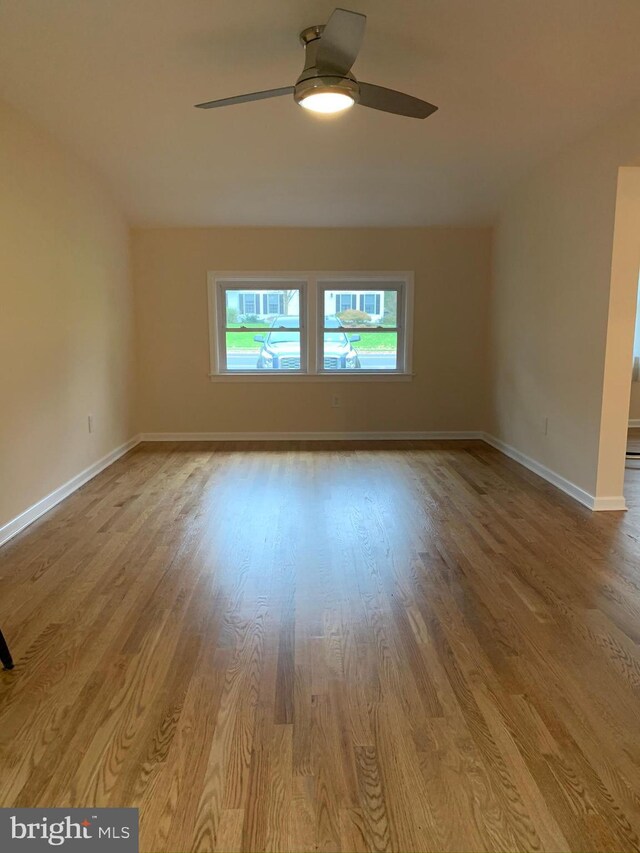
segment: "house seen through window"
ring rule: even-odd
[[[229,278],[214,280],[215,292],[212,298],[216,307],[216,328],[212,328],[212,352],[216,357],[212,373],[272,375],[276,372],[306,374],[407,373],[408,364],[405,329],[408,321],[407,279],[389,280],[374,278],[370,280],[326,279],[310,274],[303,279],[279,281],[266,278],[260,281]]]

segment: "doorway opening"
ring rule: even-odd
[[[629,410],[629,417],[626,452],[626,460],[625,467],[627,471],[637,471],[640,478],[640,281],[639,283],[636,313],[635,332],[633,351],[632,376]],[[629,477],[625,475],[625,490],[633,491],[632,481],[636,476]]]

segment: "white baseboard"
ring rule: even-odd
[[[46,496],[0,528],[0,547],[4,544],[83,485],[121,457],[140,442],[140,436],[136,436],[109,453]]]
[[[482,440],[541,477],[590,509],[596,511],[621,511],[627,509],[624,496],[595,497],[556,473],[497,438],[481,431],[398,431],[368,432],[304,432],[232,433],[214,432],[192,433],[143,433],[134,437],[87,468],[0,528],[0,547],[142,441],[157,442],[234,441],[279,441],[298,440],[305,441],[340,440]]]
[[[344,432],[232,432],[172,433],[142,433],[140,437],[142,441],[157,442],[161,441],[178,442],[209,441],[304,441],[337,440],[343,441],[370,440],[458,440],[483,439],[482,431],[432,431],[422,432],[388,431]]]
[[[640,419],[630,419],[628,423],[629,428],[640,428]]]
[[[142,441],[157,442],[236,441],[295,441],[338,440],[342,441],[373,440],[483,440],[510,458],[532,471],[593,511],[622,511],[627,509],[624,496],[595,497],[560,475],[498,439],[482,431],[367,431],[360,432],[260,432],[144,433],[140,437]]]
[[[505,455],[527,468],[588,508],[594,511],[623,511],[627,509],[625,498],[621,496],[611,496],[597,497],[587,492],[565,478],[535,460],[490,434],[485,433],[483,437],[484,441]]]

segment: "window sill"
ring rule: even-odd
[[[233,383],[242,382],[268,383],[273,382],[385,382],[411,382],[415,374],[411,373],[371,373],[363,372],[353,373],[344,371],[346,373],[324,374],[283,374],[265,372],[260,374],[252,373],[239,373],[209,374],[210,382],[229,382]]]

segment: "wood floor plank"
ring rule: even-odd
[[[140,444],[0,550],[0,622],[18,665],[0,676],[0,806],[133,806],[139,808],[143,852],[216,851],[640,851],[640,469],[627,469],[628,512],[593,514],[482,442],[361,442]]]

